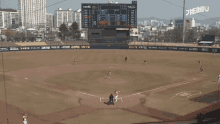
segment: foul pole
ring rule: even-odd
[[[183,42],[184,44],[185,36],[185,0],[184,0],[183,7]]]

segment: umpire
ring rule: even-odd
[[[109,105],[113,104],[114,106],[114,98],[112,94],[111,94],[109,98],[109,100],[108,105]]]

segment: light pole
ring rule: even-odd
[[[25,37],[25,42],[26,40],[27,35],[26,24],[26,9],[25,11],[26,3],[25,5],[26,1],[24,0],[24,25]]]
[[[183,42],[184,44],[185,36],[185,0],[184,0],[183,7]]]

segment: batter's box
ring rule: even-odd
[[[177,93],[172,97],[169,99],[178,100],[187,99],[193,96],[201,94],[201,91],[183,91],[185,92],[181,92]]]
[[[209,88],[215,87],[219,85],[218,84],[217,82],[211,82],[207,83],[203,85],[202,86],[202,87]]]

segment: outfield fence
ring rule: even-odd
[[[211,53],[215,52],[216,53],[220,53],[220,48],[212,47],[205,47],[198,46],[200,47],[178,46],[165,46],[147,45],[48,45],[44,46],[14,46],[0,47],[0,52],[20,51],[25,51],[42,50],[66,50],[83,49],[119,49],[136,50],[155,50],[172,51],[182,51],[199,52],[206,52]]]

